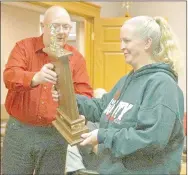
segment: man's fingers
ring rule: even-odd
[[[54,69],[54,65],[51,63],[47,63],[49,64],[45,64],[45,67],[49,69]]]
[[[55,85],[52,85],[51,93],[52,91],[52,94],[55,90],[57,92]]]
[[[58,79],[48,74],[46,74],[45,77],[45,81],[49,82],[53,82],[51,83],[56,84],[57,80]]]
[[[42,70],[42,71],[44,75],[45,81],[50,82],[54,84],[56,84],[57,80],[57,73],[55,71],[51,70],[54,66],[53,64],[49,63],[50,64],[46,64]]]
[[[60,100],[57,98],[53,98],[54,101],[57,102]]]
[[[55,86],[53,86],[51,91],[53,95],[54,94],[58,94],[58,92],[59,91],[55,90]]]
[[[52,94],[52,97],[55,98],[59,98],[59,95],[57,94]]]
[[[43,70],[45,74],[50,75],[52,77],[57,78],[57,73],[54,71],[50,69],[46,68]]]
[[[46,83],[47,82],[48,82],[52,84],[56,84],[56,81],[44,78],[46,79],[44,79]]]
[[[54,101],[59,101],[60,95],[60,91],[57,91],[54,84],[53,86],[52,84],[51,94],[52,92],[52,97]]]

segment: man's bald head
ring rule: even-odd
[[[55,23],[55,22],[60,20],[61,22],[63,19],[64,23],[66,23],[70,24],[71,21],[70,16],[66,10],[62,7],[58,6],[53,6],[51,7],[45,12],[44,17],[44,24]]]
[[[43,29],[43,41],[44,45],[48,47],[51,41],[51,32],[49,26],[49,25],[53,24],[57,31],[56,36],[57,41],[56,42],[63,46],[66,44],[69,34],[71,27],[71,21],[70,16],[66,10],[62,7],[58,6],[53,6],[48,9],[47,10],[44,15],[44,19],[42,27]]]

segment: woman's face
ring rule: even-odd
[[[129,24],[124,24],[121,29],[120,33],[121,45],[121,49],[123,52],[125,57],[126,63],[132,65],[133,67],[139,63],[144,56],[145,52],[145,42],[135,30],[135,27]]]

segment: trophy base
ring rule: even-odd
[[[89,132],[89,130],[87,126],[85,124],[85,119],[81,118],[79,118],[75,120],[71,121],[59,108],[57,110],[58,114],[55,121],[52,122],[53,125],[66,140],[71,146],[73,146],[78,144],[84,140],[81,138],[81,134],[88,132]]]

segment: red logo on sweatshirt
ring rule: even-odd
[[[109,115],[110,114],[106,115],[107,119],[111,121],[115,120],[114,119],[114,117]]]

